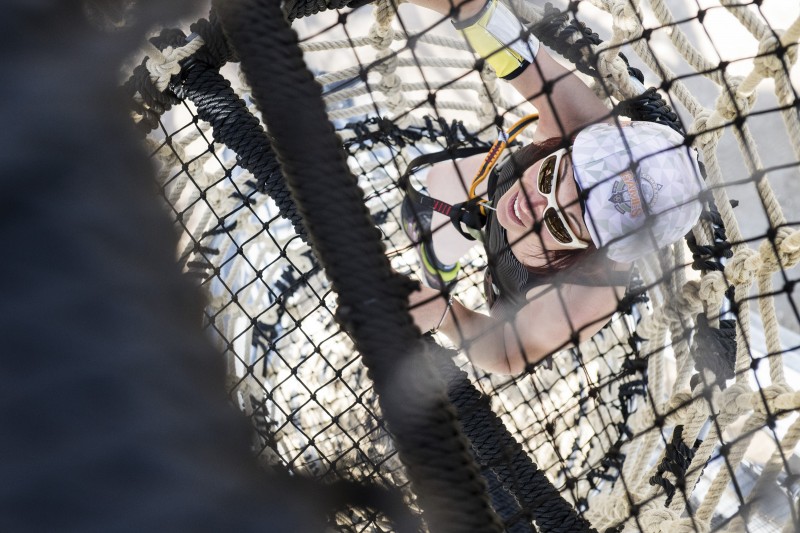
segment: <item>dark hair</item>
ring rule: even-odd
[[[548,276],[571,268],[580,269],[575,273],[581,276],[592,275],[599,266],[597,261],[587,261],[597,250],[592,242],[587,249],[576,249],[558,250],[543,252],[548,260],[547,265],[535,267],[523,264],[524,268],[531,273],[538,276]],[[575,138],[551,137],[540,142],[528,144],[513,154],[507,164],[511,164],[513,169],[510,179],[515,181],[521,178],[524,172],[538,161],[562,148],[570,147]]]

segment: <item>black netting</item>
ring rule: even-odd
[[[179,233],[178,262],[206,295],[205,328],[227,363],[228,392],[255,428],[252,448],[263,463],[328,482],[344,480],[399,488],[431,529],[535,531],[793,531],[797,524],[797,383],[800,319],[792,296],[800,247],[794,196],[800,138],[795,62],[798,19],[778,20],[767,3],[668,6],[654,0],[644,6],[626,1],[601,3],[610,16],[582,1],[562,9],[518,1],[510,5],[533,33],[592,88],[616,126],[629,119],[668,126],[699,151],[706,188],[697,225],[677,244],[641,258],[616,296],[590,315],[597,333],[578,343],[578,292],[590,285],[553,286],[569,327],[554,329],[545,354],[532,351],[527,330],[553,323],[544,311],[537,322],[508,326],[505,349],[456,335],[469,318],[442,310],[449,295],[471,310],[498,317],[505,304],[489,308],[485,278],[491,260],[480,246],[464,252],[456,282],[429,305],[438,306],[431,326],[455,323],[436,339],[461,350],[453,353],[420,341],[406,313],[405,297],[414,285],[391,271],[424,279],[418,249],[437,243],[436,231],[412,242],[404,230],[402,177],[417,158],[440,153],[438,168],[425,163],[410,176],[413,189],[435,197],[435,173],[461,148],[489,151],[499,132],[535,110],[473,54],[445,17],[409,5],[296,2],[281,6],[298,34],[302,56],[277,7],[258,2],[231,4],[185,31],[166,31],[151,40],[150,61],[142,61],[127,84],[135,117],[157,164],[162,195]],[[382,532],[399,526],[359,501],[330,520],[337,530]],[[519,370],[508,376],[484,371],[486,352],[513,353],[516,340],[520,346]],[[720,37],[733,26],[753,45],[734,60]],[[541,122],[560,85],[552,79],[542,87]],[[510,144],[509,151],[518,155],[540,125],[535,123]]]

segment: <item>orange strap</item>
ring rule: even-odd
[[[474,199],[476,196],[476,189],[489,175],[499,160],[501,155],[505,150],[527,126],[540,117],[537,112],[524,117],[509,128],[508,133],[501,130],[498,135],[498,140],[492,145],[476,175],[473,180],[469,190],[469,199]],[[485,208],[482,204],[481,209],[481,214],[486,215]],[[488,199],[481,199],[480,203],[487,203]]]

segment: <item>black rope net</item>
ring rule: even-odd
[[[800,151],[799,101],[792,80],[800,18],[785,19],[786,29],[772,28],[768,2],[687,4],[673,10],[662,1],[575,2],[564,10],[522,1],[508,4],[620,115],[682,128],[702,155],[710,193],[701,220],[686,240],[643,260],[610,322],[590,340],[563,350],[518,376],[489,375],[472,366],[464,355],[391,333],[391,322],[407,320],[401,305],[377,303],[339,279],[364,279],[361,245],[377,235],[348,233],[347,213],[368,210],[394,272],[419,277],[415,251],[401,227],[399,179],[415,156],[466,147],[489,149],[499,126],[507,127],[533,111],[477,60],[448,20],[413,6],[381,1],[366,5],[286,2],[281,13],[257,1],[259,22],[273,24],[280,44],[265,44],[238,7],[228,7],[181,30],[164,30],[147,42],[144,59],[127,82],[135,119],[159,169],[161,192],[181,237],[177,259],[208,297],[203,321],[227,363],[229,395],[253,423],[255,452],[265,465],[329,481],[347,479],[401,488],[414,509],[422,509],[430,529],[541,531],[795,531],[799,526],[797,348],[798,315],[792,296],[800,245],[790,193]],[[487,257],[478,249],[465,258],[453,294],[467,307],[488,313],[482,286]],[[394,526],[380,513],[354,507],[332,518],[337,531],[387,531]],[[361,192],[352,194],[352,177],[328,188],[302,174],[304,166],[343,157]],[[728,25],[752,41],[752,53],[733,62],[717,42],[711,23]],[[305,109],[320,105],[319,90],[339,144],[329,156],[331,135],[305,129]],[[422,352],[413,372],[385,365],[369,349]],[[429,424],[404,425],[403,419],[428,417],[411,407],[415,394],[439,398],[436,386],[447,392],[453,405],[433,399]],[[778,128],[786,153],[760,141],[754,131]],[[386,280],[401,302],[412,286],[399,275]],[[738,213],[736,196],[766,222]],[[443,494],[461,485],[471,496]],[[411,178],[424,190],[424,172]],[[437,426],[457,439],[430,433]],[[313,85],[300,57],[315,77]]]

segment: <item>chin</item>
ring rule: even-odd
[[[537,268],[547,266],[548,262],[548,258],[551,254],[548,253],[540,247],[533,247],[520,242],[520,246],[511,246],[512,252],[519,262],[524,266]]]

